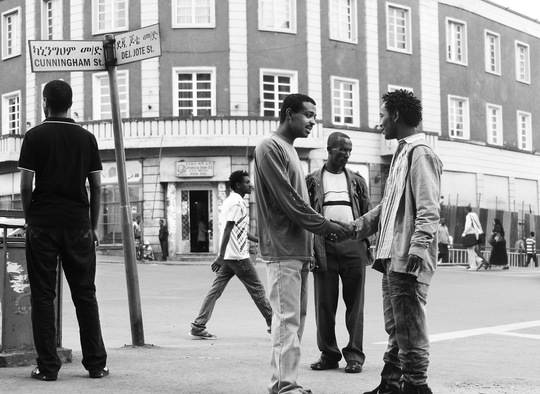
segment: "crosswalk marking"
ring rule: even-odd
[[[540,339],[540,335],[517,333],[513,333],[510,331],[536,327],[540,327],[540,320],[535,321],[525,322],[503,325],[471,329],[430,335],[430,343],[439,341],[456,339],[487,334],[496,334],[519,337],[534,339]],[[382,342],[377,342],[374,344],[382,344],[386,345],[387,341]]]

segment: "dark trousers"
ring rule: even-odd
[[[343,357],[347,361],[355,360],[363,364],[365,359],[363,348],[364,306],[364,293],[366,262],[366,244],[360,240],[348,240],[340,242],[326,240],[326,247],[327,271],[321,272],[315,270],[314,275],[315,304],[317,331],[317,343],[323,357],[333,362],[338,361]],[[339,282],[340,278],[342,283],[342,296],[346,307],[345,322],[349,335],[348,344],[340,351],[337,344],[335,330],[337,309],[339,293]]]
[[[168,248],[168,240],[163,240],[165,241],[160,241],[162,253],[162,260],[166,260],[167,259],[169,255]]]
[[[449,252],[448,245],[449,244],[442,243],[438,243],[439,252],[438,255],[438,260],[442,261],[440,262],[443,263],[448,263]]]
[[[56,285],[58,257],[60,257],[75,307],[79,326],[82,351],[82,364],[89,371],[103,369],[106,365],[107,356],[102,337],[95,285],[96,261],[94,234],[91,229],[42,227],[28,226],[26,238],[26,255],[31,295],[33,333],[36,351],[38,355],[37,364],[41,372],[57,372],[62,365],[57,353],[57,349],[54,301],[56,297]]]
[[[535,264],[535,267],[538,267],[538,263],[536,254],[531,253],[527,253],[527,259],[526,266],[528,267],[530,264],[531,260],[533,260]]]

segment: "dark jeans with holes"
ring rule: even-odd
[[[28,226],[26,237],[26,255],[29,280],[31,291],[32,321],[35,346],[38,355],[37,362],[38,367],[42,373],[55,373],[61,368],[61,362],[57,354],[56,321],[54,303],[56,295],[58,257],[60,258],[75,307],[80,331],[80,339],[82,350],[82,364],[88,371],[99,370],[105,367],[107,356],[102,337],[95,284],[96,264],[96,256],[93,230],[86,228],[63,228]]]

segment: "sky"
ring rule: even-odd
[[[538,19],[540,22],[540,1],[536,0],[489,0],[495,3],[499,4],[505,7],[508,7],[520,13],[530,17],[534,19]]]

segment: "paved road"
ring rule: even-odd
[[[190,322],[194,319],[214,276],[208,264],[190,265],[138,264],[145,342],[150,345],[144,348],[131,348],[131,336],[124,265],[99,262],[97,284],[104,338],[109,351],[110,376],[100,380],[87,379],[80,362],[81,357],[76,320],[66,287],[64,296],[63,345],[74,350],[74,363],[64,365],[58,382],[40,382],[29,379],[30,367],[0,369],[1,391],[13,393],[43,393],[64,391],[86,393],[237,393],[242,394],[265,393],[270,374],[269,363],[270,340],[264,320],[241,284],[233,279],[217,305],[207,330],[219,337],[214,341],[193,340],[188,334]],[[432,345],[431,349],[430,384],[435,393],[540,393],[540,379],[538,357],[540,346],[540,269],[517,268],[506,271],[499,270],[468,272],[462,267],[443,267],[437,272],[430,291],[428,310]],[[383,330],[380,288],[380,274],[368,268],[366,295],[365,350],[367,358],[362,374],[344,374],[342,360],[339,370],[317,372],[309,369],[309,364],[318,358],[312,296],[303,343],[299,382],[317,394],[360,393],[378,385],[386,336]],[[344,346],[347,338],[343,322],[343,304],[340,304],[338,342]],[[257,264],[257,270],[265,283],[264,264]]]

